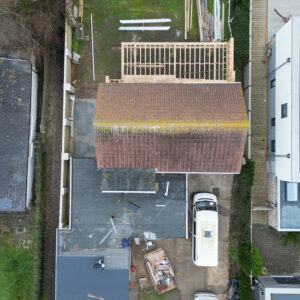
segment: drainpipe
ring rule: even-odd
[[[248,159],[251,159],[251,107],[252,87],[252,0],[250,0],[249,2],[250,7],[249,8],[249,52],[249,80],[248,87],[249,91],[248,108],[248,118],[249,122],[248,139]]]

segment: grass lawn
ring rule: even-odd
[[[158,295],[155,291],[154,289],[149,289],[151,290],[146,289],[139,291],[139,293],[138,300],[178,300],[182,298],[178,289],[173,290],[161,295]]]
[[[104,81],[105,75],[109,75],[112,78],[120,78],[120,66],[121,62],[120,51],[111,49],[120,45],[122,41],[162,42],[166,41],[173,42],[184,42],[184,1],[180,0],[150,0],[146,1],[142,0],[84,0],[84,12],[83,21],[85,28],[85,36],[90,39],[91,34],[90,27],[90,14],[93,13],[95,61],[95,66],[96,82]],[[134,19],[137,18],[171,18],[171,23],[164,24],[172,26],[169,31],[151,31],[147,32],[137,31],[131,32],[125,31],[123,32],[118,30],[120,24],[119,19]],[[75,76],[78,82],[90,82],[92,78],[91,40],[79,42],[79,53],[81,56],[81,63],[76,67]],[[194,0],[193,19],[193,26],[188,35],[188,41],[199,41],[196,7],[196,3]]]
[[[28,249],[24,249],[25,246],[14,240],[14,236],[7,232],[1,236],[0,241],[0,280],[1,284],[0,293],[0,299],[32,299],[31,289],[32,283],[32,273],[31,269],[32,259],[32,252]]]

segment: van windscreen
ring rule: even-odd
[[[200,201],[196,202],[196,211],[207,210],[213,211],[217,211],[217,206],[215,202],[214,201],[210,201],[208,200],[206,201]]]

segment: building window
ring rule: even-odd
[[[271,126],[275,126],[276,122],[275,119],[276,121],[275,117],[273,118],[271,118]]]
[[[290,182],[280,181],[280,197],[281,201],[294,202],[295,202],[299,201],[300,191],[300,183],[294,182]]]
[[[272,79],[270,82],[270,88],[274,88],[276,85],[276,79]]]
[[[287,116],[287,103],[283,104],[281,106],[281,118],[286,118]]]
[[[275,152],[275,140],[272,140],[271,143],[271,152]]]

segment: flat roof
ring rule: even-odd
[[[9,60],[0,58],[0,211],[25,211],[26,203],[28,156],[29,146],[30,122],[31,100],[31,79],[32,73],[30,61],[14,60]]]
[[[156,194],[126,194],[102,193],[101,188],[101,172],[97,171],[96,162],[92,159],[77,159],[73,158],[73,164],[72,197],[70,221],[71,225],[71,230],[66,230],[60,231],[60,252],[67,252],[75,247],[77,250],[120,247],[122,238],[137,237],[143,237],[145,232],[150,232],[155,234],[157,238],[185,238],[186,210],[186,179],[185,174],[156,174],[156,182],[160,188]],[[138,212],[127,202],[130,202],[140,207]],[[114,229],[112,223],[114,224],[117,234]],[[103,238],[108,234],[106,239]],[[91,238],[87,237],[92,234]]]
[[[101,297],[107,300],[112,299],[112,300],[119,299],[126,300],[129,296],[129,269],[113,269],[107,268],[102,271],[94,268],[93,267],[98,257],[94,256],[57,256],[57,262],[56,293],[56,300],[70,300],[68,299],[76,300],[90,299],[89,294],[97,297]]]
[[[103,192],[109,192],[107,191],[116,192],[120,191],[127,192],[155,192],[155,169],[102,169],[102,182],[101,186]]]
[[[300,297],[299,293],[298,295],[293,294],[295,295],[287,294],[272,294],[271,296],[271,300],[300,300]]]

